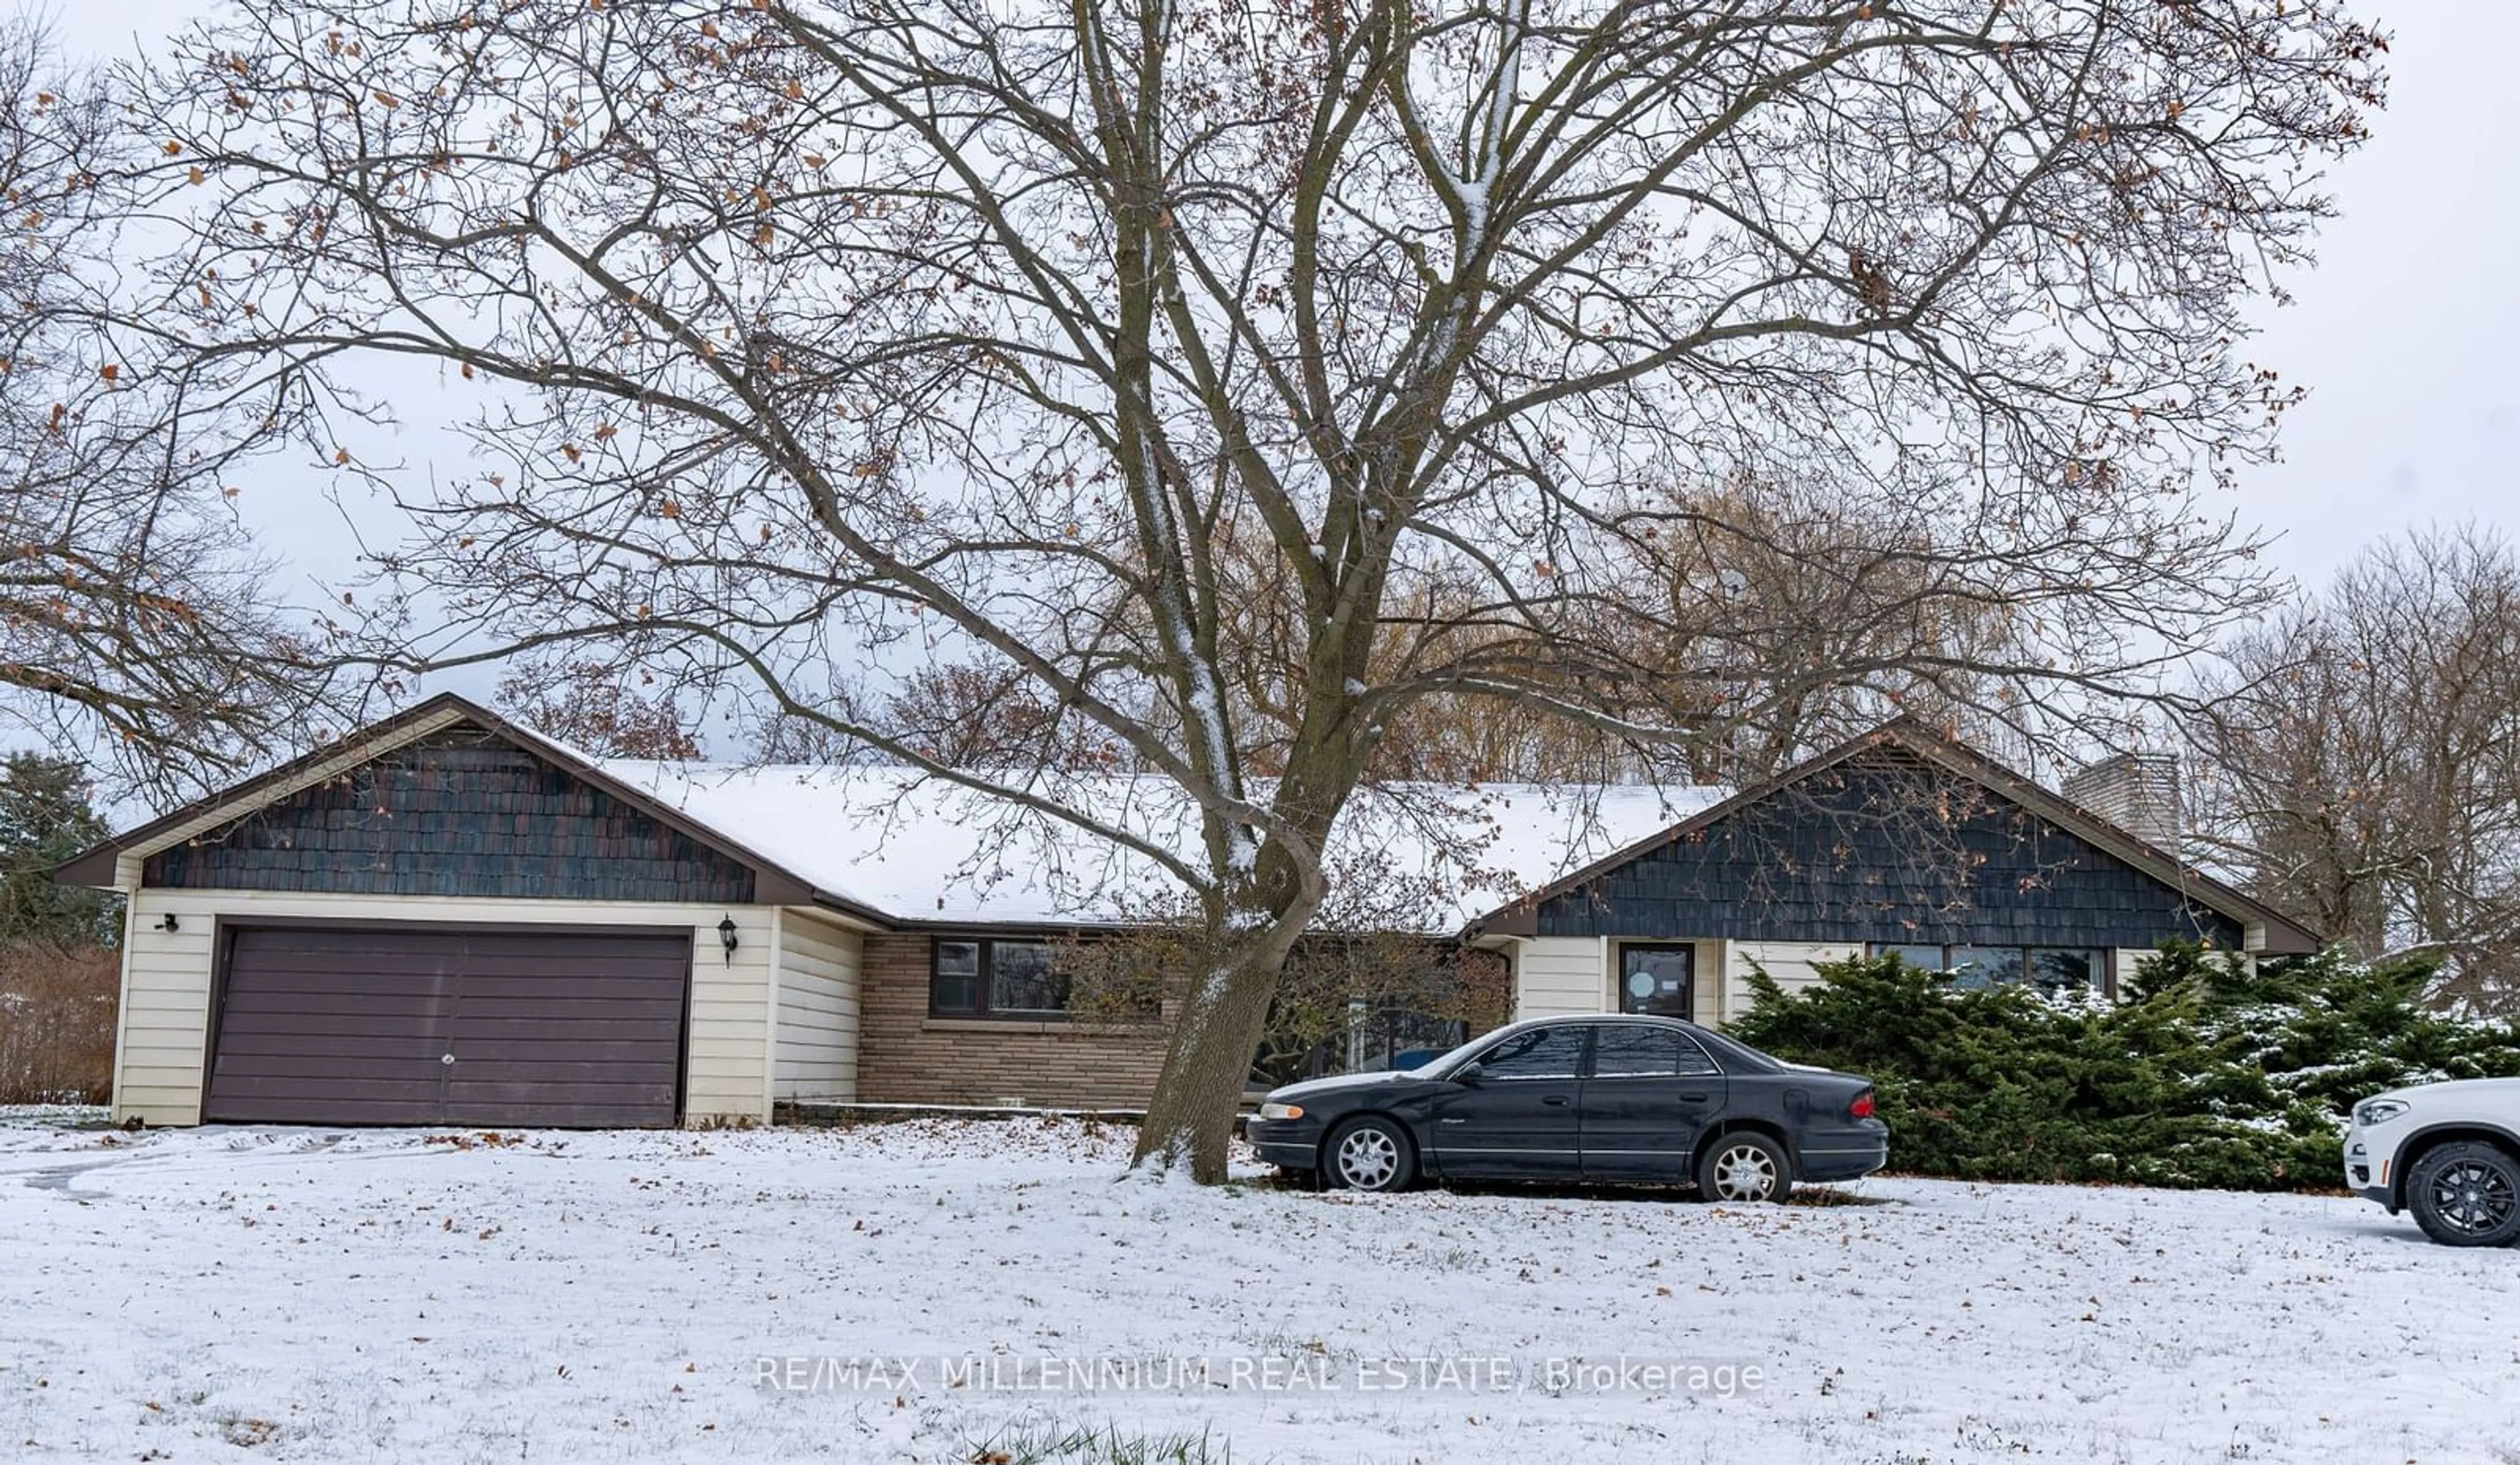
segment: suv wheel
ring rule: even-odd
[[[1325,1147],[1324,1177],[1336,1186],[1356,1191],[1378,1192],[1404,1190],[1414,1177],[1416,1163],[1413,1144],[1407,1134],[1391,1122],[1374,1116],[1351,1121],[1331,1133]]]
[[[2507,1245],[2520,1238],[2520,1162],[2499,1148],[2483,1142],[2467,1141],[2441,1145],[2419,1155],[2408,1176],[2407,1205],[2425,1233],[2438,1244],[2468,1247]]]

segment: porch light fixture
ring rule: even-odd
[[[733,956],[740,944],[737,925],[729,914],[718,923],[717,929],[725,954],[726,964],[731,967]]]

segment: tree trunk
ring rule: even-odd
[[[1212,971],[1194,982],[1185,996],[1165,1061],[1148,1107],[1131,1167],[1141,1172],[1163,1173],[1186,1167],[1196,1182],[1210,1185],[1224,1180],[1233,1123],[1287,954],[1304,926],[1301,919],[1279,918],[1219,948]]]

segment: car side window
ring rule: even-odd
[[[1491,1049],[1478,1060],[1482,1078],[1497,1080],[1571,1079],[1578,1076],[1588,1034],[1582,1027],[1566,1026],[1537,1029],[1511,1036]]]
[[[1597,1033],[1592,1075],[1596,1078],[1643,1078],[1717,1075],[1721,1069],[1701,1047],[1679,1030],[1641,1026],[1605,1027]]]

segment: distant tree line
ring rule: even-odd
[[[2197,852],[2236,869],[2256,893],[2366,960],[2422,958],[2440,973],[2437,994],[2494,1012],[2520,1012],[2520,564],[2507,537],[2479,526],[2432,529],[2381,543],[2223,648],[2225,662],[2188,725],[2194,741]]]

